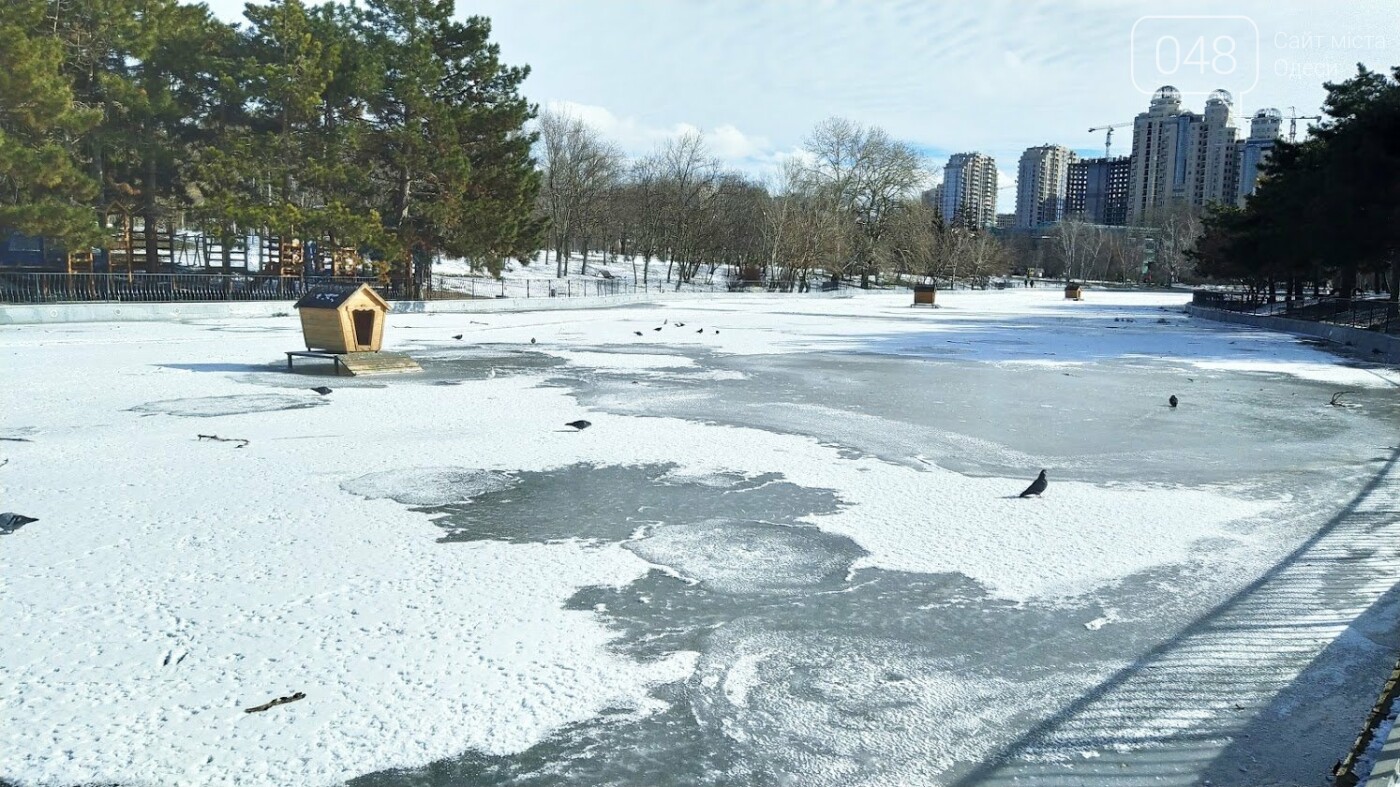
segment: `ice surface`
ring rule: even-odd
[[[407,505],[434,506],[465,502],[487,493],[507,489],[515,483],[515,479],[507,473],[478,469],[442,467],[424,467],[401,470],[380,471],[342,482],[341,486],[345,491],[370,499],[391,499]]]
[[[1082,304],[1045,292],[941,293],[944,309],[914,312],[904,296],[805,299],[761,296],[679,300],[628,309],[523,314],[390,316],[388,347],[424,358],[425,374],[339,388],[328,400],[297,390],[306,380],[267,366],[297,341],[295,319],[14,327],[0,335],[0,363],[51,397],[3,388],[7,432],[33,442],[2,443],[5,507],[42,520],[0,539],[0,779],[21,783],[150,783],[436,785],[1105,783],[1148,773],[1175,784],[1314,781],[1350,743],[1397,645],[1392,439],[1400,409],[1392,390],[1349,382],[1392,372],[1330,355],[1288,336],[1184,318],[1185,294],[1092,292]],[[253,441],[241,451],[209,450],[184,418],[134,418],[131,411],[209,416],[208,430]],[[1052,482],[1044,500],[1012,499],[1043,466]],[[296,690],[307,699],[249,717],[241,709]],[[668,319],[708,328],[632,335]],[[1343,383],[1357,408],[1325,406]],[[579,417],[595,426],[566,435],[560,425]],[[1336,534],[1290,556],[1321,531]]]
[[[824,533],[816,529],[758,523],[712,520],[688,525],[666,525],[655,527],[645,538],[627,543],[626,547],[648,561],[674,569],[680,576],[696,581],[718,592],[736,594],[785,592],[822,585],[846,576],[853,561],[865,553],[849,539]]]
[[[309,393],[302,396],[279,394],[248,394],[232,396],[220,396],[156,401],[132,407],[132,411],[149,414],[162,414],[186,417],[215,417],[231,415],[310,408],[330,404],[324,398]]]

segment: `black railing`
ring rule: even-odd
[[[117,273],[0,272],[0,304],[43,304],[95,302],[163,303],[241,301],[286,301],[298,299],[314,286],[367,283],[388,300],[405,300],[416,296],[399,284],[384,284],[377,278],[328,277],[281,277],[250,274],[194,273]],[[493,278],[437,274],[426,277],[416,297],[426,300],[517,298],[578,298],[643,294],[697,294],[720,293],[730,290],[729,282],[690,282],[660,281],[638,282],[620,278],[602,279]],[[803,291],[792,282],[759,282],[751,288],[755,291],[780,292]],[[815,294],[850,289],[851,284],[813,281],[807,291]]]
[[[0,303],[23,304],[81,302],[143,302],[154,303],[187,302],[296,300],[313,287],[329,284],[369,284],[387,298],[401,297],[394,286],[384,286],[376,279],[316,277],[300,278],[195,273],[181,274],[29,273],[0,273]]]
[[[1271,302],[1263,295],[1244,292],[1194,291],[1192,303],[1198,307],[1327,323],[1374,331],[1392,335],[1400,335],[1400,304],[1387,300],[1382,296],[1371,298],[1346,298],[1325,296],[1308,298],[1278,299]]]

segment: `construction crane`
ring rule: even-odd
[[[1322,116],[1297,116],[1295,107],[1290,106],[1288,118],[1290,122],[1289,141],[1291,144],[1296,142],[1296,122],[1299,120],[1307,120],[1320,121]]]
[[[1115,129],[1133,125],[1130,121],[1122,123],[1106,125],[1091,128],[1087,131],[1091,133],[1099,131],[1106,131],[1105,146],[1105,159],[1110,157],[1112,136]]]

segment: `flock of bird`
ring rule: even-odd
[[[669,325],[669,318],[663,320],[662,325],[650,329],[654,332],[659,332]],[[685,328],[685,323],[679,321],[671,327],[677,328]],[[641,337],[645,335],[643,331],[633,331],[634,335]],[[696,330],[696,334],[703,334],[705,330],[703,327]],[[711,329],[712,334],[719,335],[719,329]]]

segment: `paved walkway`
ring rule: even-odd
[[[1135,663],[1023,736],[993,759],[957,783],[961,787],[973,785],[1219,785],[1324,784],[1332,766],[1350,748],[1395,658],[1395,622],[1400,600],[1400,448],[1378,449],[1375,477],[1313,537],[1258,580]]]

